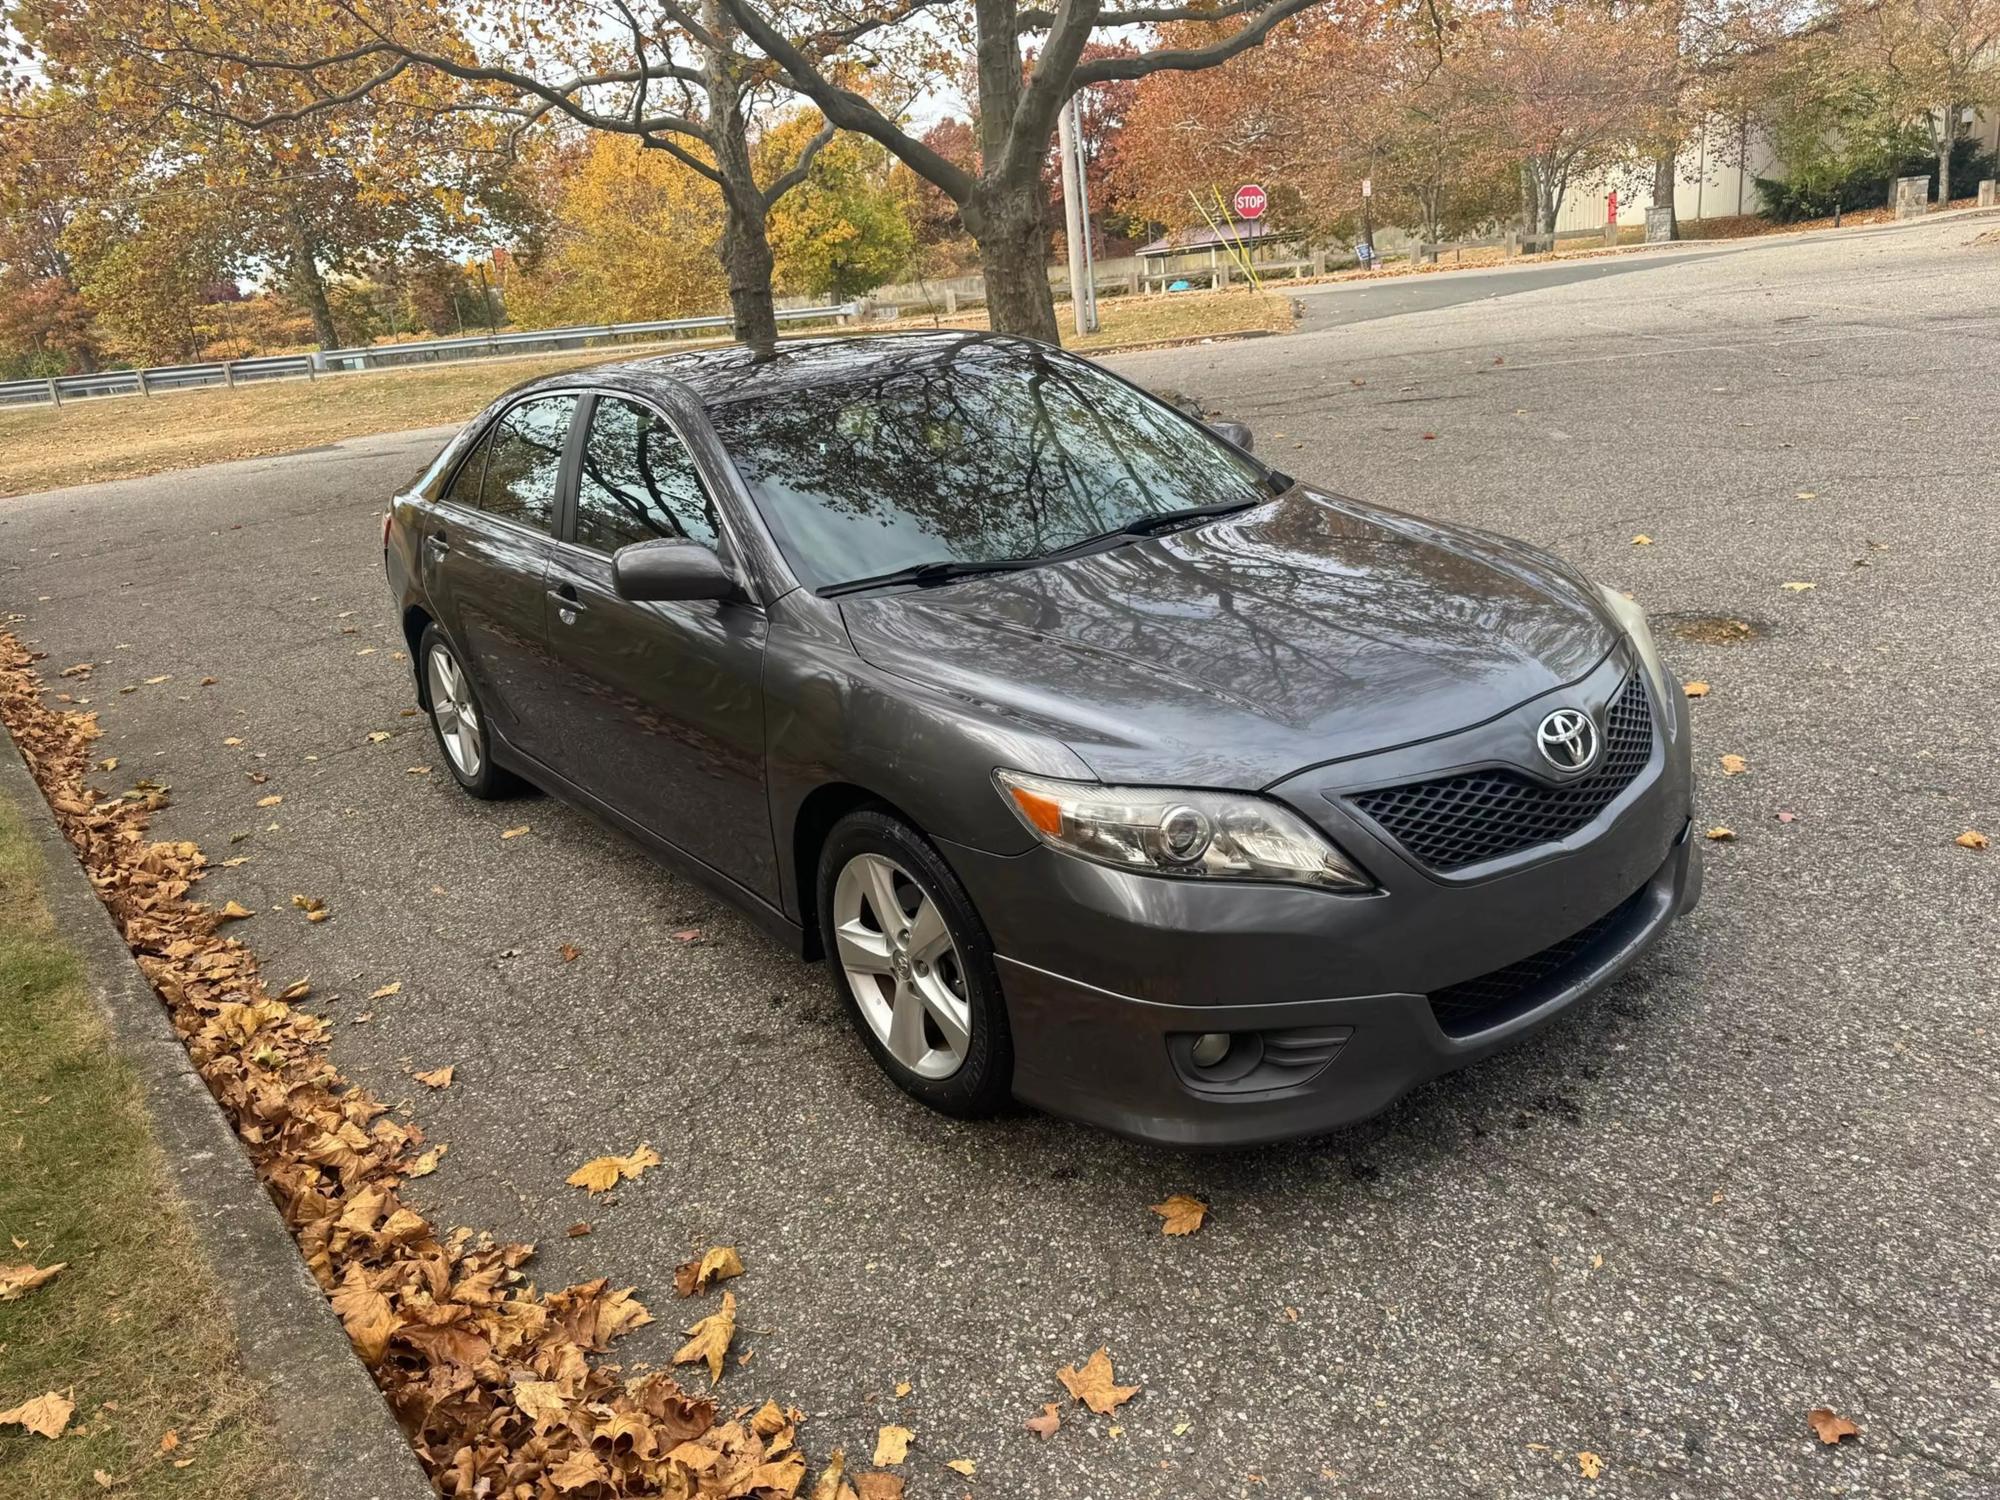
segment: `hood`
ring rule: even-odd
[[[1545,553],[1297,487],[1275,501],[1195,527],[1026,570],[967,579],[947,586],[840,600],[853,646],[871,664],[978,703],[1066,743],[1103,780],[1257,789],[1310,766],[1454,733],[1581,677],[1613,647],[1617,636],[1583,581]]]

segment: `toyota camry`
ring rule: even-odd
[[[827,965],[862,1043],[896,1085],[942,1112],[975,1117],[1016,1099],[1142,1138],[1206,1144],[1262,1141],[1341,1126],[1549,1021],[1630,966],[1700,891],[1686,708],[1636,605],[1541,549],[1331,494],[1258,461],[1242,426],[1204,421],[1091,363],[1029,340],[975,332],[795,340],[762,357],[739,347],[680,353],[543,378],[509,392],[463,430],[385,517],[385,558],[425,708],[457,784],[484,799],[532,784],[593,812]]]

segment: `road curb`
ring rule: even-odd
[[[285,1476],[305,1500],[432,1500],[434,1492],[390,1411],[300,1255],[283,1221],[86,875],[10,735],[0,731],[0,793],[17,805],[43,856],[43,898],[63,938],[75,948],[119,1054],[141,1078],[151,1125],[183,1204],[224,1294],[244,1368],[263,1395],[290,1470]]]

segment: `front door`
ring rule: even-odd
[[[559,661],[565,718],[564,773],[608,806],[764,898],[777,900],[777,878],[765,785],[762,674],[766,621],[762,606],[745,601],[629,602],[613,590],[611,555],[623,545],[658,538],[685,538],[718,548],[726,546],[712,505],[685,445],[664,414],[632,398],[598,395],[581,441],[569,541],[552,552],[547,579],[548,634]]]
[[[561,751],[557,718],[547,698],[558,667],[550,652],[544,603],[565,447],[579,395],[561,394],[527,399],[508,410],[461,465],[441,503],[428,518],[419,550],[444,627],[471,671],[491,724],[509,744],[543,762],[558,763]]]

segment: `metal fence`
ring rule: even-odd
[[[307,378],[546,350],[577,350],[596,344],[730,328],[729,315],[634,323],[565,327],[250,358],[0,382],[0,406],[60,404],[67,400],[115,396],[142,396],[203,387],[229,387],[266,380]],[[845,321],[857,315],[856,303],[777,309],[778,321]]]

